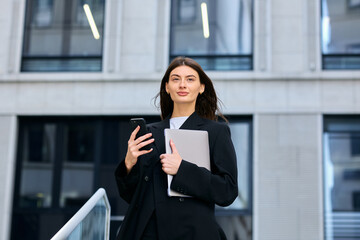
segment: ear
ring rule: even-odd
[[[201,84],[200,89],[200,94],[202,94],[205,90],[205,84]]]
[[[168,90],[168,83],[166,81],[165,86],[166,93],[170,92]]]

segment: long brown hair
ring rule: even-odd
[[[227,121],[221,112],[218,105],[219,101],[216,94],[214,87],[210,78],[206,74],[200,65],[196,61],[192,59],[187,57],[179,56],[174,59],[169,65],[162,79],[160,87],[160,92],[156,95],[155,100],[160,96],[160,100],[161,118],[163,119],[172,114],[173,110],[174,104],[170,96],[166,91],[166,84],[169,80],[170,75],[171,71],[177,67],[185,65],[190,67],[195,70],[198,74],[200,79],[201,84],[205,84],[205,91],[197,97],[195,108],[196,113],[201,117],[213,120],[217,120],[217,115]]]

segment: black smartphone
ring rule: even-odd
[[[146,122],[144,118],[131,118],[130,120],[131,132],[133,132],[137,126],[140,126],[139,132],[137,134],[135,139],[148,133],[146,126]],[[149,144],[140,149],[141,150],[149,150],[151,148]]]

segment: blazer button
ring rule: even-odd
[[[147,183],[149,181],[149,177],[147,176],[145,176],[144,179]]]
[[[180,197],[179,200],[180,202],[184,202],[184,198],[182,197]]]

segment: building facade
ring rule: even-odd
[[[223,113],[228,116],[238,157],[239,183],[239,198],[227,209],[217,208],[217,218],[230,239],[281,240],[338,239],[359,237],[360,179],[360,2],[356,0],[172,0],[77,0],[9,0],[3,2],[0,12],[0,27],[2,34],[0,49],[0,181],[0,239],[21,239],[33,235],[26,239],[49,239],[98,187],[104,187],[108,194],[112,209],[112,237],[116,233],[127,207],[117,194],[113,172],[124,153],[129,132],[127,122],[131,116],[142,116],[149,122],[159,120],[159,112],[153,103],[163,75],[170,60],[177,55],[186,55],[199,61],[213,81],[218,95],[223,103]],[[99,35],[90,26],[84,5],[89,6]]]

